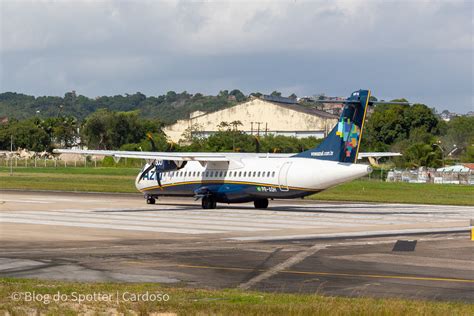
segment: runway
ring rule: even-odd
[[[233,205],[220,205],[214,210],[202,210],[199,203],[190,199],[165,199],[157,201],[157,205],[146,205],[142,196],[134,195],[0,191],[0,234],[1,242],[0,275],[7,276],[93,281],[153,282],[170,283],[184,282],[187,286],[198,287],[255,289],[271,291],[306,292],[319,292],[334,295],[398,296],[443,299],[474,300],[473,242],[468,239],[469,222],[474,213],[474,207],[367,203],[337,203],[306,201],[272,201],[268,210],[255,210],[251,204]]]

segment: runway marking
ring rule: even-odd
[[[29,224],[49,225],[58,226],[66,226],[88,228],[94,228],[113,229],[120,230],[143,231],[165,233],[190,234],[199,234],[220,233],[224,233],[227,231],[219,230],[208,230],[202,229],[198,230],[188,229],[181,229],[158,227],[143,226],[129,225],[126,226],[122,225],[113,225],[102,223],[86,223],[68,222],[64,222],[48,220],[33,220],[25,218],[12,218],[5,221],[2,220],[2,222]]]
[[[201,230],[202,229],[213,230],[217,232],[236,231],[244,231],[248,232],[261,231],[267,231],[276,229],[265,225],[251,227],[245,226],[241,223],[234,223],[234,225],[227,225],[211,222],[213,221],[185,221],[181,219],[176,220],[162,219],[158,218],[153,220],[133,217],[119,217],[121,218],[91,216],[71,215],[63,214],[60,216],[43,216],[43,214],[32,214],[24,212],[19,212],[16,214],[8,214],[0,213],[0,222],[8,222],[13,218],[36,220],[48,220],[56,222],[60,225],[64,222],[95,223],[101,223],[115,225],[132,225],[157,228],[166,227],[188,229],[188,228]]]
[[[410,276],[385,275],[371,274],[344,273],[332,272],[301,271],[292,270],[283,270],[278,273],[305,275],[333,276],[354,277],[366,278],[389,279],[411,280],[422,281],[440,281],[444,282],[467,283],[474,283],[474,280],[470,279],[462,279],[448,278],[432,277]],[[211,269],[229,271],[254,271],[256,270],[251,268],[231,267],[210,266],[194,265],[185,265],[181,264],[177,267],[199,269]],[[259,272],[264,272],[269,271],[264,269],[260,269]]]
[[[5,202],[23,203],[38,204],[51,204],[54,202],[48,201],[30,200],[20,200],[22,199],[17,200],[3,199],[0,201]]]
[[[233,237],[224,238],[228,240],[245,241],[278,241],[293,240],[316,239],[346,238],[363,237],[367,237],[386,236],[395,235],[414,234],[450,232],[450,233],[459,232],[468,232],[470,227],[466,226],[464,227],[446,227],[432,228],[410,229],[404,229],[376,231],[358,231],[352,232],[330,233],[317,234],[297,235],[264,236]]]
[[[246,290],[250,288],[254,285],[264,280],[269,278],[278,273],[302,261],[308,257],[327,247],[324,245],[316,244],[311,247],[310,248],[296,254],[283,262],[276,265],[270,269],[266,270],[261,274],[258,275],[246,282],[239,285],[238,287]]]
[[[189,225],[197,224],[216,225],[220,227],[241,227],[241,230],[256,231],[251,227],[258,228],[257,230],[280,229],[286,229],[292,226],[298,226],[296,228],[308,228],[321,227],[320,223],[296,222],[275,223],[273,220],[262,221],[253,219],[251,222],[242,218],[238,221],[234,219],[214,216],[183,216],[179,213],[175,214],[154,214],[118,213],[104,213],[72,211],[32,211],[4,212],[0,213],[0,218],[4,215],[28,215],[32,216],[39,215],[46,215],[50,218],[69,218],[94,218],[108,220],[130,220],[135,221],[138,219],[148,222],[191,224]],[[245,225],[241,224],[245,221]]]

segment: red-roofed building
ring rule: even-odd
[[[474,171],[474,163],[463,163],[462,165],[467,168],[468,168],[472,171]]]

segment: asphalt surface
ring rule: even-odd
[[[474,207],[438,206],[362,203],[335,203],[308,201],[272,201],[268,210],[255,210],[251,204],[233,205],[221,205],[217,210],[201,210],[199,203],[189,199],[165,199],[150,207],[137,195],[88,194],[0,191],[0,276],[87,281],[150,282],[177,284],[201,288],[228,288],[351,296],[398,297],[427,299],[474,301],[474,241],[469,241],[469,220],[474,216]]]

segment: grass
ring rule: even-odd
[[[136,314],[145,315],[153,313],[174,313],[178,315],[474,315],[474,305],[462,302],[444,302],[401,299],[392,299],[332,297],[315,294],[289,294],[241,291],[232,289],[224,290],[210,290],[175,287],[169,287],[148,283],[131,284],[111,283],[90,283],[47,281],[28,279],[0,278],[0,312],[16,315],[27,314],[69,315],[84,314]],[[68,295],[64,302],[51,301],[48,305],[40,301],[32,302],[27,302],[23,299],[16,301],[12,299],[12,293],[34,292],[38,295],[53,295],[59,293]],[[126,298],[132,297],[125,293],[144,294],[160,293],[169,295],[169,300],[165,302],[148,301],[132,302],[123,300],[124,292]],[[109,302],[85,301],[80,304],[73,301],[81,294],[85,295],[94,293],[111,294],[113,299]],[[119,298],[116,302],[117,293]]]
[[[21,167],[15,168],[13,176],[9,176],[9,168],[0,167],[0,189],[49,190],[103,192],[136,193],[137,191],[134,185],[134,180],[139,171],[138,168],[106,168],[74,167],[66,168],[29,168]],[[377,181],[360,180],[347,183],[309,197],[316,200],[347,201],[405,203],[451,205],[467,205],[474,206],[474,186],[458,185],[391,183]]]
[[[432,204],[445,205],[465,205],[474,206],[474,186],[463,185],[431,184],[397,183],[392,183],[375,181],[359,180],[340,185],[309,197],[312,199],[319,200],[346,201],[387,202],[398,203]]]
[[[137,168],[90,168],[78,167],[76,168],[16,168],[13,175],[10,176],[8,168],[0,168],[0,189],[42,190],[80,191],[95,192],[137,193],[134,183],[135,178],[139,171]]]

